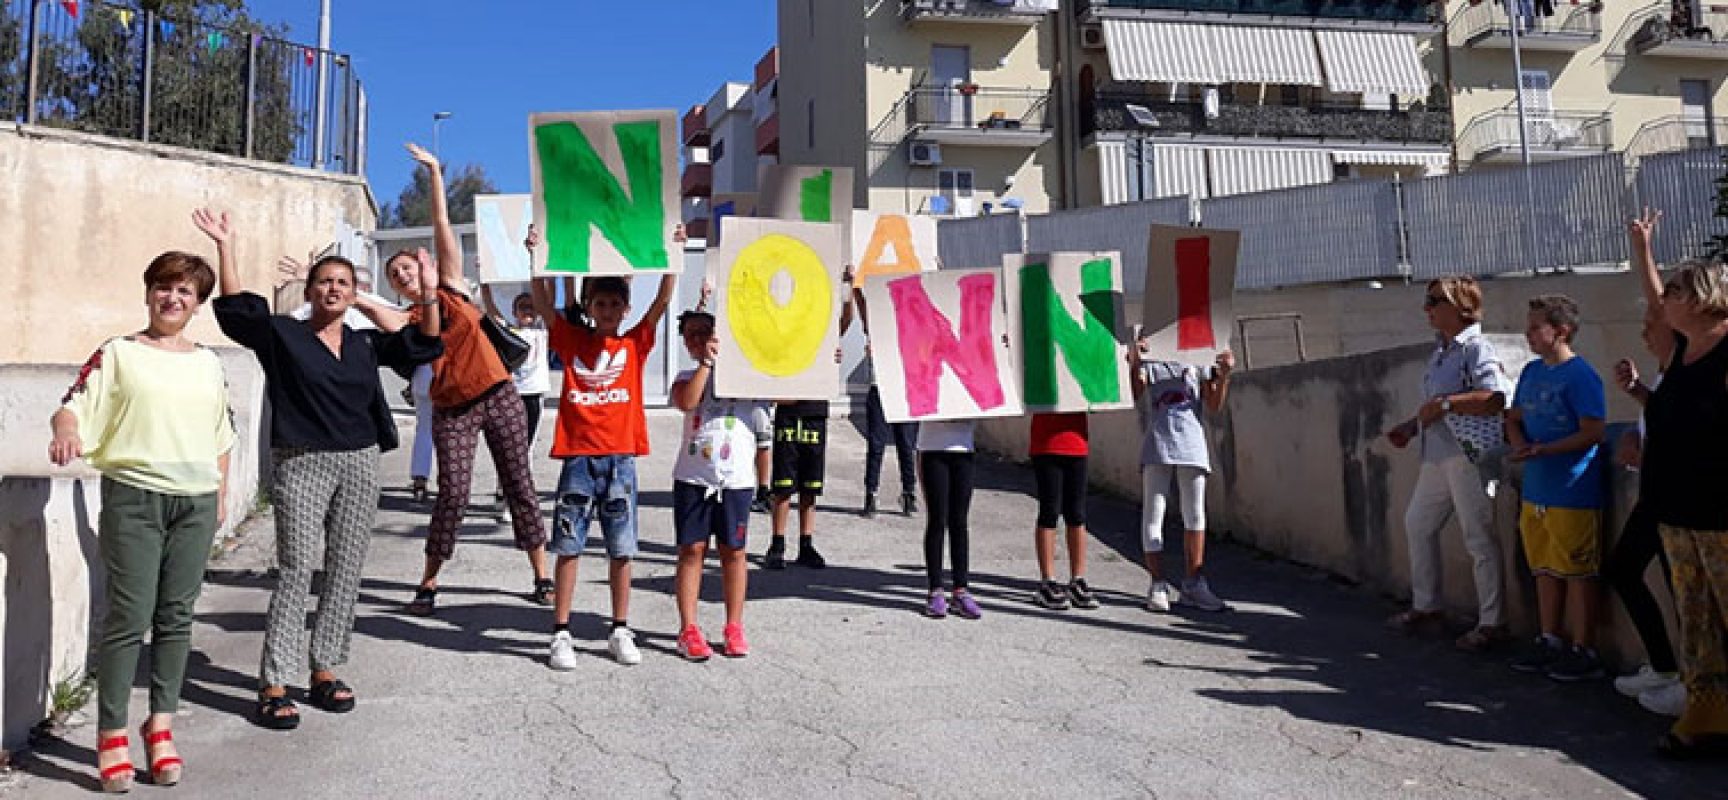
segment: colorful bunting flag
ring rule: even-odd
[[[222,47],[225,40],[223,34],[219,32],[211,32],[207,37],[207,43],[209,50],[213,53]]]
[[[79,18],[79,4],[78,0],[61,0],[61,5],[67,13],[75,19]]]
[[[315,52],[311,47],[302,48],[306,66],[310,67],[314,65],[315,61]]]
[[[174,23],[165,20],[160,22],[161,31],[164,38],[167,38],[172,36],[176,28]]]
[[[134,12],[129,9],[118,9],[116,12],[123,32],[129,33],[132,22],[134,18]]]

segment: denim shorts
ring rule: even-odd
[[[637,553],[637,490],[635,456],[629,455],[572,457],[564,460],[558,484],[553,530],[549,550],[555,556],[572,557],[581,555],[587,545],[590,523],[598,518],[608,556],[614,559],[631,558]]]

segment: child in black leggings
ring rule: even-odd
[[[1638,699],[1645,708],[1671,716],[1678,716],[1685,706],[1685,690],[1679,679],[1679,666],[1660,607],[1645,580],[1645,573],[1652,560],[1660,558],[1665,579],[1669,572],[1656,521],[1650,510],[1640,500],[1630,513],[1620,536],[1604,565],[1604,578],[1619,596],[1644,646],[1649,662],[1633,674],[1616,678],[1613,685],[1624,695]],[[1635,365],[1627,358],[1616,364],[1616,384],[1642,405],[1647,401],[1654,387],[1642,383]],[[1636,469],[1641,459],[1643,431],[1628,431],[1621,443],[1617,459],[1623,467]]]
[[[969,541],[968,518],[973,485],[974,465],[973,420],[922,422],[918,437],[920,484],[925,494],[927,518],[924,547],[929,594],[923,613],[932,618],[946,617],[950,609],[950,600],[943,595],[942,572],[942,552],[945,534],[950,546],[952,582],[952,611],[963,618],[978,619],[982,611],[968,590]]]

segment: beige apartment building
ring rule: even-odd
[[[1633,157],[1692,147],[1728,144],[1721,122],[1728,105],[1728,6],[1690,0],[1582,0],[1512,0],[1511,4],[1454,0],[1446,4],[1450,59],[1441,66],[1452,87],[1459,163],[1467,168],[1522,161],[1515,88],[1523,83],[1526,140],[1533,161],[1622,150]],[[1516,27],[1523,71],[1515,68],[1511,45]]]

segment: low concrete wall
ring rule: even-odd
[[[1209,421],[1215,472],[1208,488],[1209,523],[1214,532],[1287,559],[1320,568],[1401,598],[1409,597],[1410,577],[1403,514],[1421,464],[1417,450],[1393,450],[1381,435],[1418,406],[1420,381],[1432,345],[1420,344],[1360,355],[1243,372],[1233,381],[1226,410]],[[1093,414],[1090,471],[1095,488],[1137,499],[1141,495],[1138,471],[1139,428],[1133,411]],[[1503,550],[1508,618],[1519,635],[1533,635],[1537,628],[1533,586],[1517,537],[1517,474],[1508,473],[1496,498],[1496,534]],[[1469,559],[1455,523],[1443,533],[1444,600],[1450,611],[1472,618],[1476,604]],[[1628,665],[1643,659],[1642,648],[1616,600],[1611,599],[1601,645],[1607,656]],[[981,422],[979,436],[982,447],[1015,458],[1026,458],[1028,423],[1019,418]],[[1635,495],[1635,476],[1617,469],[1605,543],[1611,548]],[[1494,336],[1495,343],[1514,369],[1528,360],[1521,337]],[[1658,588],[1663,580],[1654,566],[1647,577]],[[1229,576],[1218,576],[1227,597]]]
[[[77,374],[77,366],[0,366],[0,479],[0,640],[5,643],[0,675],[0,749],[21,747],[31,726],[46,717],[54,684],[86,673],[92,639],[101,612],[102,576],[95,527],[100,509],[99,476],[81,460],[65,468],[52,467],[47,458],[48,420]],[[239,440],[231,456],[225,535],[255,506],[265,464],[264,386],[262,371],[249,351],[224,346],[217,349],[226,371]]]

